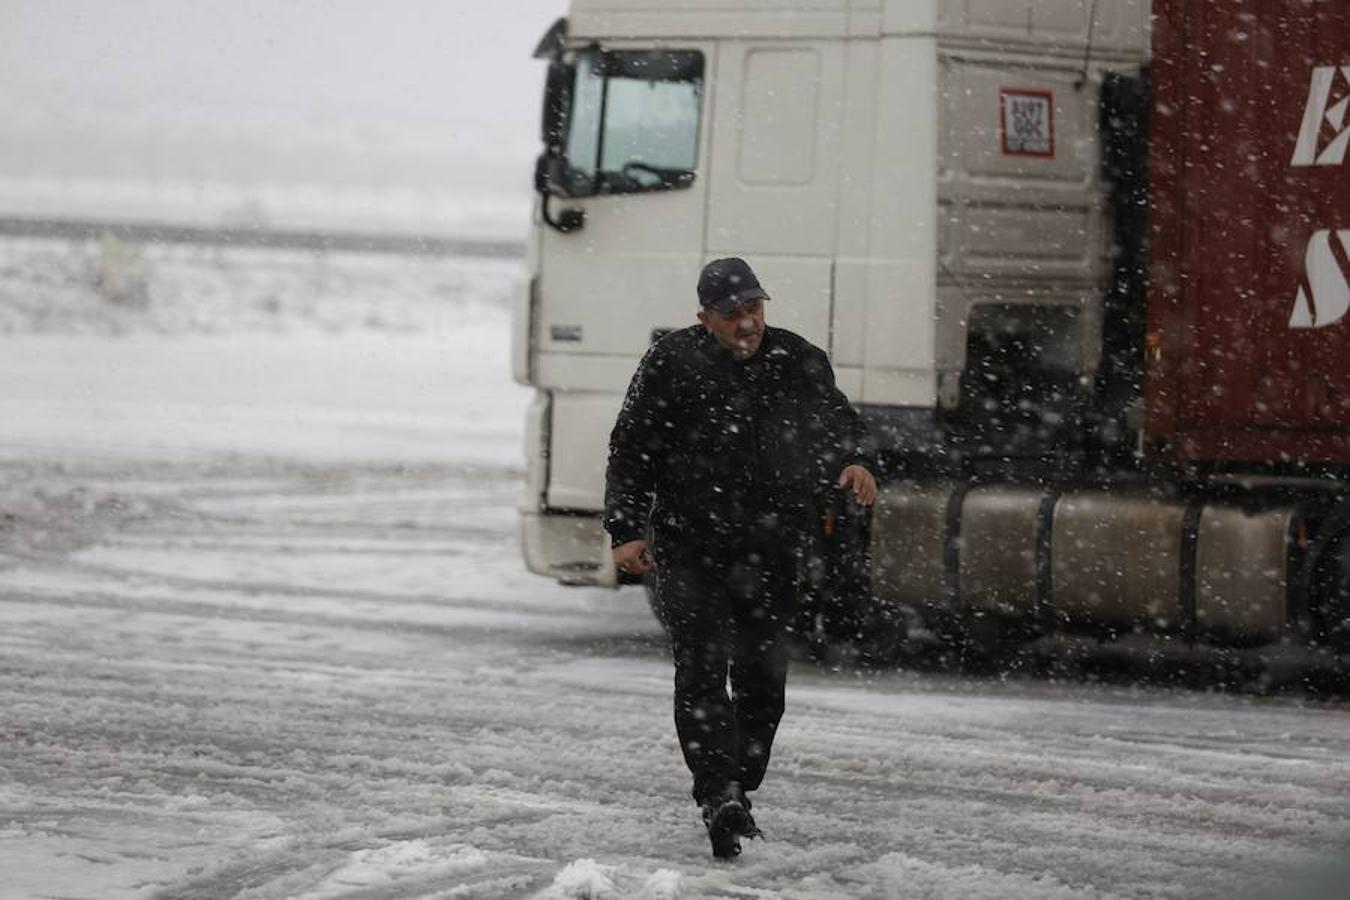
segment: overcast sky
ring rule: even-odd
[[[535,42],[566,6],[566,0],[326,0],[0,0],[0,151],[0,165],[9,176],[49,174],[122,178],[249,177],[250,167],[291,176],[311,170],[321,179],[445,178],[481,186],[527,183],[535,147],[542,63],[529,58]]]

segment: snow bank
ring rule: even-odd
[[[98,243],[23,240],[0,243],[0,420],[0,454],[21,458],[35,455],[176,458],[233,454],[298,460],[522,466],[522,428],[530,392],[510,382],[507,302],[522,268],[512,261],[157,245],[111,251]],[[144,271],[144,297],[132,302],[109,295],[107,268],[134,266]]]
[[[0,176],[0,206],[10,215],[39,219],[85,218],[100,221],[166,222],[204,227],[269,227],[277,229],[398,233],[452,237],[466,236],[520,239],[528,228],[532,198],[527,188],[509,191],[452,189],[418,186],[365,186],[357,184],[233,183],[205,181],[141,181],[119,177]],[[521,167],[528,178],[529,161]]]
[[[16,239],[0,241],[0,334],[271,334],[368,332],[387,333],[453,332],[467,321],[506,310],[513,285],[524,275],[520,262],[509,260],[161,244],[132,245],[109,239],[100,242]],[[144,286],[129,291],[122,286],[139,280]]]

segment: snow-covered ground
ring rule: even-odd
[[[691,802],[670,716],[669,663],[640,593],[564,588],[523,572],[514,525],[527,391],[509,382],[506,298],[515,270],[504,262],[153,247],[133,263],[146,290],[128,297],[95,287],[106,249],[41,242],[0,243],[0,898],[712,898],[992,898],[1342,896],[1349,872],[1332,871],[1350,845],[1350,711],[1344,705],[1123,686],[993,680],[796,665],[771,773],[755,811],[769,837],[732,864],[713,864]]]

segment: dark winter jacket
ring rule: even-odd
[[[670,334],[651,347],[635,373],[611,436],[604,521],[614,546],[648,536],[649,517],[654,532],[696,545],[734,546],[746,531],[783,528],[785,539],[817,528],[819,505],[847,465],[857,463],[877,472],[865,425],[837,386],[826,353],[794,333],[768,326],[756,355],[739,361],[699,324]]]

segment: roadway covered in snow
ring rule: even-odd
[[[23,898],[987,897],[992,898],[1337,896],[1330,872],[1325,893],[1304,882],[1338,861],[1350,837],[1350,713],[1344,704],[1149,688],[795,666],[774,763],[755,810],[769,837],[730,865],[711,862],[672,731],[668,658],[640,593],[564,588],[524,573],[515,536],[526,393],[508,380],[507,263],[174,248],[149,252],[147,297],[113,302],[88,286],[96,248],[20,241],[0,247],[0,800],[0,896]]]

